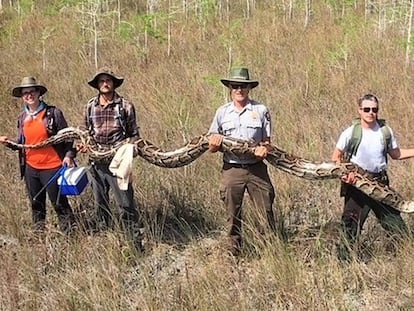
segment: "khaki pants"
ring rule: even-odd
[[[228,223],[228,234],[230,238],[230,249],[234,255],[239,253],[242,241],[241,233],[242,229],[242,204],[245,191],[247,190],[253,202],[255,208],[263,208],[266,212],[268,224],[271,229],[276,233],[276,228],[275,219],[272,207],[275,197],[275,191],[268,174],[267,167],[263,162],[261,162],[248,166],[242,167],[224,163],[220,188],[220,195],[227,208],[228,214],[227,225]]]

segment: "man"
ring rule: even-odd
[[[220,192],[221,198],[224,202],[228,211],[229,252],[235,256],[239,255],[242,244],[242,203],[244,194],[247,190],[254,203],[255,208],[264,208],[267,214],[267,218],[270,228],[275,232],[275,219],[272,207],[275,196],[275,192],[263,160],[267,155],[267,150],[265,146],[257,146],[255,150],[255,157],[237,157],[224,153]],[[247,140],[253,140],[257,143],[270,143],[271,131],[271,122],[269,110],[263,105],[249,98],[249,91],[259,85],[259,81],[251,80],[247,68],[233,68],[230,73],[230,78],[220,79],[224,85],[229,88],[232,101],[220,107],[217,111],[211,125],[210,130],[209,151],[214,152],[219,151],[224,136]]]
[[[340,136],[332,155],[332,160],[338,163],[344,160],[344,156],[350,153],[350,159],[345,159],[358,165],[368,172],[371,177],[384,185],[389,185],[389,180],[387,174],[387,153],[393,160],[400,160],[414,157],[414,149],[400,149],[398,145],[392,129],[385,124],[384,120],[378,119],[379,109],[379,103],[377,97],[371,94],[367,94],[358,100],[358,111],[360,118],[356,123],[346,129]],[[341,179],[344,183],[341,193],[344,197],[344,208],[342,216],[342,223],[347,245],[340,245],[340,254],[341,259],[349,259],[348,246],[352,246],[356,240],[358,233],[362,229],[370,210],[372,210],[382,226],[386,230],[395,237],[401,238],[409,232],[399,212],[393,208],[376,201],[352,186],[355,180],[355,174],[351,173]]]
[[[134,105],[116,92],[117,88],[122,85],[124,79],[115,75],[109,68],[101,68],[88,83],[92,87],[98,90],[98,95],[90,99],[87,105],[85,113],[85,124],[91,135],[99,146],[104,150],[110,148],[119,142],[127,138],[132,142],[139,138],[139,129],[137,125]],[[99,224],[106,228],[112,226],[113,214],[109,206],[109,190],[112,189],[118,206],[121,222],[127,234],[129,239],[133,241],[135,248],[139,251],[143,250],[142,242],[143,226],[136,205],[134,198],[134,193],[131,180],[128,181],[125,188],[121,189],[118,183],[117,178],[110,170],[110,160],[91,160],[93,181],[92,184],[97,212],[97,216]],[[81,146],[80,150],[84,151],[84,146]]]
[[[75,225],[75,221],[73,212],[66,196],[60,195],[59,187],[57,183],[60,168],[64,165],[70,167],[74,166],[74,158],[76,153],[72,146],[73,142],[69,142],[37,149],[19,150],[19,157],[21,169],[21,175],[24,179],[31,204],[32,212],[32,217],[34,229],[38,232],[44,231],[46,218],[46,191],[58,216],[60,229],[67,234],[72,232]],[[17,143],[34,144],[40,143],[56,133],[60,130],[67,127],[67,123],[61,110],[53,106],[48,105],[41,97],[48,91],[46,87],[37,83],[35,77],[24,77],[20,85],[16,87],[12,90],[12,96],[21,98],[24,107],[18,118],[18,134]],[[8,136],[0,136],[0,142],[7,146]]]

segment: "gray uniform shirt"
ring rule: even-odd
[[[249,140],[258,143],[271,136],[271,120],[269,111],[266,106],[253,100],[249,100],[247,104],[242,111],[238,111],[235,107],[233,102],[230,102],[220,107],[217,111],[210,127],[209,134],[219,134],[226,136],[244,140]],[[249,164],[257,162],[258,160],[248,156],[244,157],[235,157],[225,153],[223,158],[224,162],[240,164]]]

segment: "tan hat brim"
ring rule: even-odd
[[[22,97],[22,89],[25,88],[33,87],[40,91],[40,96],[44,95],[47,91],[47,88],[41,85],[23,85],[21,86],[20,86],[13,88],[12,93],[13,96],[16,97]]]

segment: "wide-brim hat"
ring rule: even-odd
[[[115,89],[122,85],[124,78],[122,77],[116,76],[108,67],[104,67],[98,70],[98,71],[93,78],[89,81],[88,82],[89,85],[96,89],[99,89],[98,84],[98,80],[99,76],[104,74],[109,76],[112,78],[114,85],[114,89]]]
[[[221,79],[221,81],[226,87],[230,87],[230,84],[234,83],[241,84],[246,84],[250,85],[251,88],[256,88],[259,84],[260,83],[256,80],[251,80],[249,74],[249,72],[247,68],[232,68],[230,72],[229,78],[225,78]]]
[[[35,78],[33,77],[24,77],[22,80],[20,85],[14,88],[13,87],[12,94],[15,97],[22,97],[22,89],[25,88],[33,87],[37,89],[40,93],[41,96],[47,92],[47,88],[44,86],[37,83]]]

